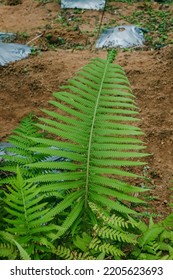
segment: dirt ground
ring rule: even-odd
[[[29,44],[39,47],[39,51],[35,54],[31,55],[26,59],[0,67],[0,141],[6,141],[12,130],[27,113],[33,111],[40,116],[40,108],[49,108],[48,102],[51,98],[51,94],[55,91],[71,77],[92,58],[98,56],[105,58],[107,52],[103,50],[95,51],[94,46],[96,35],[96,31],[95,27],[98,23],[102,15],[100,11],[85,11],[82,15],[83,22],[72,20],[79,15],[72,10],[67,10],[65,19],[64,12],[60,10],[60,5],[55,1],[35,1],[31,0],[13,1],[8,0],[4,1],[0,0],[0,32],[13,32],[18,34],[16,42],[27,43],[41,34],[40,39],[34,40]],[[153,211],[163,217],[170,211],[169,204],[171,195],[170,188],[173,177],[173,44],[157,50],[151,48],[135,49],[128,51],[119,50],[116,62],[124,67],[134,92],[137,98],[137,102],[140,109],[140,126],[145,133],[144,140],[147,146],[147,150],[151,155],[148,159],[148,164],[145,170],[146,174],[149,179],[148,183],[151,187],[152,199],[150,193],[146,198],[150,205],[144,211],[149,212]],[[143,5],[139,2],[126,8],[126,3],[115,3],[118,13],[114,13],[107,11],[103,19],[104,24],[111,18],[115,18],[121,12],[128,14],[134,9],[138,10]],[[75,24],[67,26],[71,19]],[[161,8],[159,4],[154,3],[157,9]],[[172,6],[165,8],[173,11]],[[89,36],[89,32],[93,32],[93,36]],[[125,23],[120,21],[119,24]]]

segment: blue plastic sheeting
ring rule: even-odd
[[[17,61],[26,58],[31,52],[31,48],[29,46],[21,45],[23,44],[7,43],[0,43],[0,65],[3,66],[11,62]]]
[[[96,48],[129,48],[137,46],[143,46],[145,42],[144,36],[143,32],[146,32],[146,30],[142,28],[131,25],[132,26],[123,25],[125,26],[120,26],[113,28],[106,29],[101,35],[99,39],[97,40],[96,44]]]
[[[7,143],[3,142],[5,143],[1,142],[0,145],[0,162],[2,160],[2,156],[6,154],[8,154],[8,151],[7,153],[6,148],[13,147],[14,147],[11,143]]]
[[[28,46],[20,44],[10,43],[4,43],[7,41],[12,41],[16,38],[16,34],[12,33],[10,33],[0,32],[0,65],[3,66],[11,62],[17,61],[27,57],[31,52],[31,48]]]
[[[8,148],[14,148],[16,147],[12,144],[7,142],[0,142],[0,161],[4,160],[3,159],[4,154],[5,155],[9,155],[13,157],[20,157],[25,158],[25,156],[18,155],[14,153],[8,151]],[[59,162],[68,161],[66,162],[71,161],[70,159],[62,157],[54,156],[44,156],[46,157],[42,160],[40,161],[45,162],[52,162],[57,161]],[[50,148],[56,150],[62,150],[56,147],[51,146]]]
[[[105,4],[105,0],[61,0],[61,8],[65,8],[64,9],[68,8],[72,8],[87,9],[100,10],[104,9]]]
[[[16,37],[16,34],[12,33],[10,33],[0,32],[0,42],[7,42],[5,41],[10,42],[8,41],[12,42]]]

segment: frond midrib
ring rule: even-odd
[[[89,177],[90,167],[91,149],[93,136],[94,126],[96,118],[96,115],[98,107],[99,101],[103,86],[107,70],[109,63],[109,62],[107,59],[103,74],[99,89],[95,105],[93,117],[90,131],[90,135],[88,143],[87,159],[86,168],[86,173],[85,192],[85,201],[84,206],[86,210],[88,206],[88,201]]]

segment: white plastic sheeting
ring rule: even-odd
[[[143,32],[146,32],[146,30],[142,28],[131,25],[132,26],[122,25],[124,26],[120,26],[112,28],[107,29],[102,33],[100,37],[97,41],[96,44],[96,48],[129,48],[137,46],[143,46],[145,41]]]
[[[14,33],[10,33],[0,32],[0,66],[3,66],[11,62],[17,61],[26,58],[31,52],[31,48],[28,46],[20,44],[10,43],[5,43],[5,41],[10,41],[14,40],[16,36]]]
[[[105,0],[61,0],[61,8],[65,8],[64,9],[68,8],[72,8],[87,9],[100,10],[104,9],[105,4]]]
[[[26,58],[31,52],[31,48],[27,46],[19,44],[9,43],[0,43],[0,65],[3,66],[11,62],[17,61]]]

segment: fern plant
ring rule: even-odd
[[[4,208],[6,212],[3,217],[4,225],[4,230],[1,229],[0,234],[1,243],[0,244],[0,256],[4,257],[8,254],[10,256],[17,257],[16,248],[20,253],[21,257],[25,259],[30,258],[29,256],[34,256],[39,252],[44,252],[46,248],[52,247],[48,233],[55,231],[57,231],[58,227],[50,222],[53,218],[50,212],[50,208],[47,207],[47,203],[43,201],[43,197],[40,193],[39,188],[35,185],[31,183],[27,183],[21,175],[19,168],[17,168],[17,174],[16,178],[11,179],[11,183],[7,186],[7,190],[5,191]]]
[[[89,245],[89,248],[104,254],[104,258],[120,259],[126,256],[125,255],[124,249],[127,245],[131,247],[135,244],[137,243],[137,235],[133,233],[132,229],[135,227],[135,222],[131,220],[127,217],[126,218],[122,218],[121,216],[115,214],[110,216],[105,215],[103,212],[100,212],[100,209],[93,204],[89,204],[95,213],[96,211],[96,215],[98,219],[98,223],[93,227],[93,231],[92,234],[93,238]]]
[[[24,260],[28,260],[32,259],[30,257],[24,248],[15,240],[13,236],[6,231],[0,231],[0,257],[3,258],[7,258],[10,260],[18,259],[19,258]]]
[[[33,114],[30,114],[24,118],[16,128],[17,129],[14,129],[9,138],[8,141],[10,145],[9,147],[5,148],[5,153],[6,154],[2,155],[2,159],[0,169],[2,171],[7,172],[7,174],[6,178],[1,178],[0,181],[0,185],[2,185],[9,182],[9,178],[10,180],[14,175],[15,174],[17,165],[20,166],[20,172],[21,172],[23,176],[28,177],[34,176],[37,172],[38,175],[39,170],[32,170],[32,171],[24,166],[28,163],[44,160],[45,156],[31,151],[28,149],[31,147],[38,145],[30,139],[29,140],[28,136],[41,137],[43,137],[43,133],[39,132],[37,127],[34,124],[36,123],[36,119]]]
[[[128,81],[122,68],[113,63],[114,53],[110,51],[107,60],[98,58],[93,60],[88,64],[57,93],[54,93],[55,100],[49,102],[54,106],[54,110],[43,110],[47,117],[38,119],[41,120],[33,126],[33,120],[25,120],[14,132],[10,140],[14,147],[8,150],[16,155],[4,156],[2,170],[9,171],[17,174],[1,180],[1,184],[7,184],[0,192],[0,202],[2,209],[0,217],[0,257],[11,259],[98,259],[173,259],[173,240],[172,213],[163,221],[157,224],[153,223],[151,218],[149,225],[137,220],[139,216],[131,206],[143,202],[137,195],[145,190],[128,183],[129,178],[141,177],[131,171],[133,167],[139,167],[146,163],[139,159],[148,155],[142,151],[145,147],[142,141],[137,137],[143,134],[139,128],[133,124],[138,121],[137,117],[138,112],[133,94]],[[50,138],[46,138],[43,134],[39,134],[40,129],[48,132]],[[54,162],[54,157],[59,160]]]
[[[167,221],[165,220],[155,224],[152,219],[151,217],[148,225],[141,221],[136,224],[136,229],[138,229],[140,234],[136,247],[134,247],[130,255],[132,259],[149,260],[158,260],[165,259],[172,260],[173,258],[173,231],[170,227],[168,231],[167,225]]]
[[[93,259],[97,260],[102,259],[122,259],[127,260],[131,259],[144,260],[173,260],[173,231],[168,223],[168,218],[160,222],[155,224],[151,218],[148,225],[141,221],[135,220],[130,217],[123,218],[114,214],[110,216],[107,215],[103,212],[94,204],[90,202],[90,206],[97,216],[97,224],[94,225],[90,234],[84,232],[78,235],[73,238],[73,246],[59,245],[54,252],[60,259]]]
[[[139,119],[136,116],[138,112],[134,97],[128,80],[122,68],[118,65],[112,63],[113,59],[111,52],[106,60],[98,58],[94,59],[88,64],[73,78],[69,81],[68,85],[62,87],[62,91],[53,94],[56,100],[50,101],[56,110],[42,110],[47,114],[47,118],[39,118],[40,122],[36,126],[52,135],[51,139],[32,137],[28,138],[36,143],[42,144],[43,147],[36,146],[29,149],[33,152],[44,154],[48,156],[55,156],[67,158],[71,162],[40,162],[27,164],[27,168],[39,168],[44,171],[49,170],[49,174],[44,174],[28,179],[29,182],[42,184],[41,191],[46,193],[65,192],[64,197],[52,210],[52,215],[56,215],[65,211],[67,214],[62,226],[63,230],[58,232],[54,237],[56,239],[62,235],[77,221],[85,227],[86,224],[92,224],[95,220],[95,216],[89,205],[90,202],[98,204],[103,209],[108,212],[112,210],[118,212],[128,214],[135,214],[136,212],[130,208],[130,203],[143,203],[134,193],[142,192],[143,189],[132,185],[126,182],[128,177],[135,178],[139,176],[131,172],[131,167],[144,165],[146,163],[139,160],[146,155],[141,150],[145,148],[142,141],[137,138],[143,134],[139,128],[133,124]],[[63,170],[64,172],[54,173],[55,169]]]
[[[138,235],[133,234],[130,230],[130,227],[134,227],[135,223],[126,217],[125,219],[117,215],[113,215],[109,216],[102,212],[99,207],[92,203],[89,204],[94,213],[96,213],[97,219],[97,224],[94,225],[90,233],[84,232],[73,237],[71,246],[66,245],[59,245],[55,251],[55,254],[59,257],[65,259],[93,259],[97,260],[102,259],[119,259],[126,255],[123,251],[123,247],[128,244],[129,245],[136,244]]]

